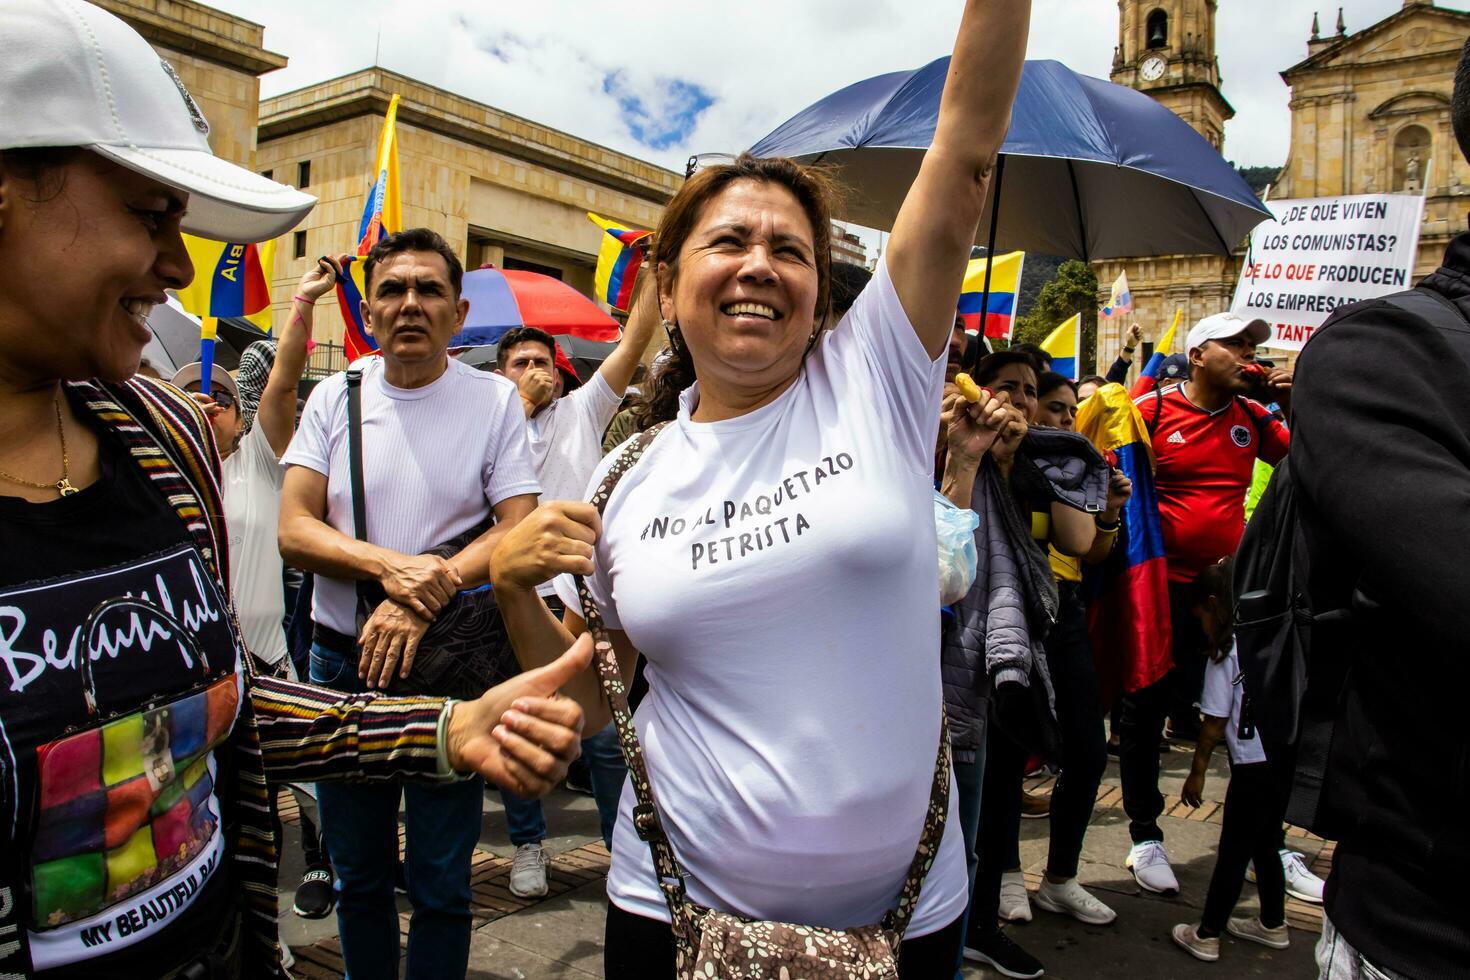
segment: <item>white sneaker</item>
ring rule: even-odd
[[[1172,897],[1179,893],[1179,885],[1161,841],[1146,841],[1133,845],[1125,862],[1125,867],[1131,870],[1139,886],[1147,891]]]
[[[1182,923],[1174,926],[1170,933],[1174,942],[1197,959],[1208,962],[1219,961],[1219,937],[1206,938],[1198,936],[1197,925]]]
[[[1282,848],[1280,852],[1285,880],[1285,886],[1288,894],[1302,901],[1319,905],[1323,904],[1324,881],[1309,870],[1304,856],[1297,852]]]
[[[1285,891],[1299,900],[1314,904],[1322,904],[1325,882],[1309,870],[1304,855],[1287,849],[1281,849],[1280,853],[1285,881]],[[1253,884],[1257,881],[1253,860],[1248,865],[1245,879]]]
[[[547,863],[542,844],[537,842],[518,845],[514,856],[509,881],[509,888],[513,895],[524,898],[545,897],[548,893],[548,888],[546,868]]]
[[[1008,922],[1031,921],[1033,917],[1025,884],[1023,872],[1007,872],[1002,875],[999,899],[999,917]]]
[[[1277,927],[1266,927],[1257,917],[1231,917],[1227,924],[1227,932],[1238,938],[1254,942],[1275,949],[1284,949],[1290,946],[1288,927],[1285,923]]]
[[[1046,911],[1070,915],[1084,923],[1094,925],[1105,925],[1113,922],[1117,916],[1114,911],[1082,887],[1075,877],[1061,883],[1054,883],[1044,876],[1035,898],[1036,905]]]

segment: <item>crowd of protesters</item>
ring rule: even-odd
[[[1470,933],[1456,889],[1469,860],[1470,749],[1453,719],[1469,623],[1458,543],[1469,538],[1470,234],[1416,291],[1344,308],[1301,356],[1299,376],[1256,355],[1270,328],[1221,311],[1192,325],[1180,352],[1140,372],[1136,324],[1106,375],[1067,379],[1033,346],[981,352],[954,309],[1027,45],[1029,3],[966,4],[933,143],[873,273],[829,261],[834,186],[823,169],[745,155],[692,175],[665,208],[619,344],[594,372],[581,377],[550,334],[522,327],[503,336],[491,370],[476,370],[448,349],[468,311],[459,256],[432,230],[383,236],[364,257],[362,317],[379,350],[298,397],[317,303],[334,289],[351,255],[323,255],[299,282],[272,340],[249,349],[236,373],[191,363],[166,380],[139,368],[149,311],[194,275],[180,231],[236,242],[281,235],[308,213],[312,198],[214,158],[197,105],[139,34],[82,0],[11,0],[0,67],[0,119],[0,544],[0,808],[8,828],[0,864],[0,976],[266,978],[290,975],[277,920],[278,785],[304,802],[298,915],[337,915],[343,961],[353,980],[399,976],[398,890],[410,903],[408,977],[466,976],[472,931],[470,869],[488,789],[504,801],[516,896],[547,894],[546,819],[539,800],[581,755],[611,859],[604,962],[607,977],[834,975],[948,979],[967,958],[1014,978],[1045,973],[1011,927],[1039,910],[1097,927],[1128,927],[1078,873],[1110,751],[1116,756],[1132,848],[1116,857],[1147,894],[1179,895],[1161,824],[1160,740],[1194,743],[1183,801],[1197,807],[1219,742],[1231,762],[1216,861],[1201,913],[1169,931],[1182,959],[1220,960],[1222,937],[1287,948],[1286,896],[1325,906],[1317,967],[1328,980],[1465,975]],[[1275,730],[1242,628],[1262,594],[1243,591],[1267,522],[1288,513],[1303,572],[1292,601],[1312,613],[1306,701],[1329,722],[1323,745]],[[1101,577],[1143,538],[1145,507],[1162,534],[1158,617],[1168,656],[1148,681],[1113,690],[1092,623]],[[1305,772],[1317,777],[1310,824],[1340,842],[1326,883],[1284,842]],[[936,507],[967,515],[967,589],[945,605],[936,586]],[[1083,430],[1106,412],[1150,447],[1141,485]],[[1030,892],[1018,852],[1023,815],[1050,820],[1044,874]],[[1470,158],[1470,54],[1455,79],[1454,130]],[[1022,781],[1045,768],[1057,773],[1050,796],[1029,797]],[[1248,876],[1257,885],[1258,913],[1231,916]],[[656,330],[668,341],[633,391]]]

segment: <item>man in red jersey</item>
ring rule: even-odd
[[[1179,884],[1169,864],[1158,819],[1165,803],[1158,789],[1158,744],[1165,716],[1177,704],[1193,705],[1200,693],[1208,645],[1189,609],[1189,585],[1202,569],[1236,550],[1245,527],[1244,504],[1256,458],[1275,464],[1288,454],[1288,429],[1268,408],[1245,397],[1262,370],[1255,362],[1256,346],[1270,336],[1270,326],[1262,320],[1248,321],[1230,312],[1201,319],[1187,336],[1190,379],[1166,391],[1150,391],[1135,402],[1150,433],[1157,462],[1156,481],[1168,567],[1174,666],[1161,681],[1122,698],[1118,722],[1122,787],[1133,845],[1126,862],[1142,889],[1163,894],[1177,894]],[[1266,374],[1265,383],[1280,405],[1289,405],[1291,372],[1277,367]]]

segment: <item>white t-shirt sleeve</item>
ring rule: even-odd
[[[272,486],[279,490],[283,481],[283,471],[267,436],[259,426],[253,426],[241,440],[239,451],[247,454],[248,464],[252,472]]]
[[[621,620],[612,599],[612,591],[610,579],[606,573],[607,564],[607,540],[605,534],[595,548],[593,560],[594,564],[593,574],[587,577],[590,592],[596,602],[605,624],[610,629],[622,629]],[[552,580],[555,593],[566,607],[582,616],[582,608],[574,577],[569,574],[562,574]],[[619,456],[619,451],[605,456],[597,466],[590,480],[582,499],[590,500]],[[615,502],[609,500],[609,507]]]
[[[897,444],[915,469],[926,473],[932,469],[947,354],[931,359],[920,341],[899,298],[884,260],[879,261],[875,274],[826,341],[828,356],[834,359],[833,369],[861,375],[872,381],[873,398],[881,400],[882,413],[891,423]]]
[[[599,371],[588,382],[565,397],[573,400],[579,424],[589,431],[595,431],[599,444],[602,436],[622,404],[622,397],[616,394]]]
[[[485,496],[492,507],[511,497],[526,494],[539,494],[541,490],[530,451],[525,417],[515,385],[495,385],[498,403],[490,423],[494,436],[488,441],[483,480]]]
[[[330,418],[335,401],[341,394],[345,383],[340,375],[327,379],[317,385],[308,398],[298,427],[280,463],[283,468],[287,466],[303,466],[324,475],[330,474]]]
[[[1201,699],[1198,706],[1202,713],[1209,716],[1227,719],[1231,717],[1233,702],[1234,672],[1231,658],[1227,657],[1217,662],[1210,661],[1206,668]]]

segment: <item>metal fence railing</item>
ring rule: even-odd
[[[304,373],[304,377],[318,380],[346,369],[349,363],[344,346],[340,344],[328,342],[320,342],[315,345]]]

